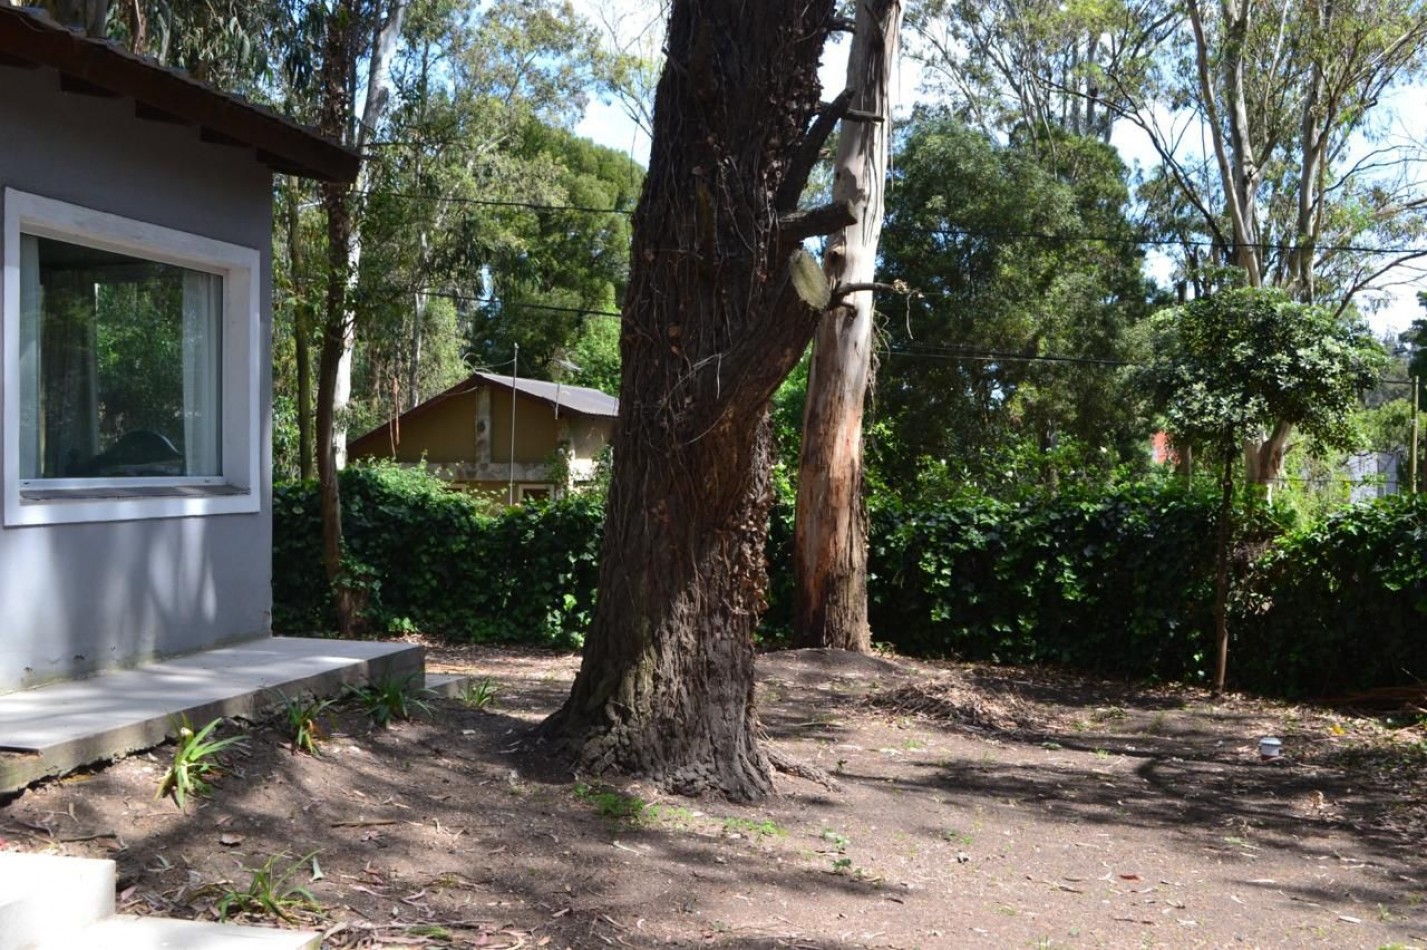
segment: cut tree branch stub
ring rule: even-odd
[[[817,162],[823,148],[838,122],[846,112],[852,98],[852,90],[846,89],[832,101],[822,106],[790,161],[783,183],[775,195],[774,206],[779,213],[793,211],[810,175]]]
[[[851,200],[825,204],[810,209],[791,211],[780,216],[778,221],[780,240],[786,248],[799,243],[808,238],[830,234],[838,230],[858,223],[858,217]]]
[[[867,283],[850,283],[840,284],[831,292],[831,302],[836,303],[855,293],[866,291],[870,291],[890,293],[908,293],[908,288],[902,283],[891,284],[878,282],[869,282]]]

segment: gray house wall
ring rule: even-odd
[[[269,635],[271,595],[270,368],[271,318],[271,174],[249,150],[201,142],[197,128],[136,119],[133,101],[61,93],[58,74],[49,69],[25,70],[0,66],[0,185],[256,249],[261,254],[260,414],[260,509],[257,513],[50,526],[0,527],[0,693],[161,656],[195,651],[219,643]]]

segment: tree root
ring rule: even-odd
[[[829,790],[838,791],[841,785],[824,770],[790,757],[770,747],[765,747],[765,753],[770,763],[776,771],[804,779],[818,784]]]

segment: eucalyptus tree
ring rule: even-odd
[[[1165,0],[1112,0],[1068,3],[1054,0],[922,0],[909,12],[909,54],[923,65],[925,86],[965,121],[991,133],[1017,128],[1033,138],[1055,131],[1109,141],[1114,122],[1126,105],[1128,92],[1142,89],[1155,73],[1157,49],[1177,17]]]
[[[1420,145],[1392,139],[1386,132],[1391,94],[1419,79],[1427,62],[1427,5],[1419,0],[1368,0],[1350,5],[1321,1],[1281,4],[1260,0],[1184,1],[1173,42],[1166,44],[1161,82],[1147,91],[1108,78],[1127,118],[1142,129],[1160,156],[1162,171],[1157,187],[1172,186],[1179,198],[1173,205],[1190,214],[1194,230],[1178,234],[1197,259],[1184,260],[1186,277],[1206,290],[1227,285],[1280,288],[1296,300],[1322,303],[1342,313],[1393,269],[1423,254],[1413,248],[1427,231],[1427,194],[1421,187],[1424,157]],[[1277,477],[1293,426],[1282,418],[1267,426],[1245,448],[1246,476],[1265,485]],[[1206,149],[1189,148],[1189,142],[1203,140]]]
[[[867,519],[863,488],[863,415],[873,373],[874,288],[889,162],[895,74],[903,13],[901,0],[869,0],[858,5],[843,97],[846,102],[833,164],[832,198],[852,205],[858,221],[831,234],[823,253],[823,268],[835,296],[819,322],[810,358],[798,475],[794,535],[794,637],[804,645],[868,652],[871,646],[867,599]]]
[[[471,365],[510,366],[513,343],[521,345],[521,375],[544,375],[583,332],[589,317],[615,307],[628,270],[629,213],[642,173],[627,157],[576,138],[569,130],[583,111],[598,53],[592,28],[558,4],[497,3],[473,19],[459,12],[424,17],[418,7],[409,27],[408,52],[396,65],[395,102],[387,134],[375,150],[367,208],[372,250],[360,274],[358,297],[373,327],[358,350],[356,418],[373,423],[418,402]],[[454,320],[434,323],[427,314],[433,300],[454,306]]]

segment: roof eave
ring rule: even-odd
[[[226,94],[171,69],[153,64],[103,41],[90,39],[29,12],[0,6],[0,65],[55,68],[71,85],[70,91],[130,98],[137,102],[139,118],[197,125],[209,139],[253,148],[257,159],[275,171],[330,182],[354,182],[360,166],[360,155],[297,123]]]

